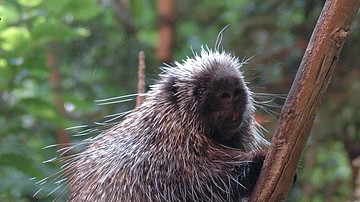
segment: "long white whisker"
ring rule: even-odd
[[[139,95],[142,96],[146,96],[146,93],[142,94],[141,94],[135,93],[137,94],[132,94],[121,96],[114,97],[103,99],[96,100],[93,102],[106,102],[114,100],[127,98],[131,97],[135,97]]]
[[[102,106],[103,105],[107,105],[121,103],[131,101],[135,99],[123,99],[125,100],[113,101],[101,103],[99,103],[96,105]]]

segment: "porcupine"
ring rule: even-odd
[[[71,159],[66,165],[64,171],[69,184],[69,201],[175,201],[240,201],[248,197],[255,185],[262,166],[268,143],[258,131],[254,117],[254,105],[251,91],[247,87],[240,69],[243,63],[231,54],[221,51],[202,48],[201,53],[181,62],[175,62],[173,66],[164,66],[156,83],[152,86],[142,104],[124,118],[124,120],[90,140],[86,149]]]

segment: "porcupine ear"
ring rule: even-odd
[[[176,102],[178,97],[177,98],[178,86],[176,86],[176,81],[177,79],[175,77],[171,76],[167,78],[165,84],[165,88],[166,92],[169,92],[169,94],[171,101]]]

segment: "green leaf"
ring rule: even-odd
[[[76,20],[81,21],[85,21],[90,19],[94,17],[99,14],[100,8],[100,7],[101,6],[97,5],[97,1],[91,0],[75,0],[77,1],[71,0],[69,4],[68,4],[66,8],[68,12],[70,12],[73,16],[75,21]]]
[[[49,76],[49,68],[44,67],[40,66],[42,67],[38,67],[32,68],[30,69],[31,73],[31,77],[32,76],[38,80],[47,80]]]
[[[73,39],[77,37],[87,35],[83,33],[87,31],[72,30],[69,26],[62,22],[58,20],[53,18],[49,19],[47,19],[44,17],[39,17],[34,23],[33,25],[32,32],[34,36],[34,40],[41,44],[50,42],[51,41],[61,41],[67,39]]]
[[[157,46],[159,40],[158,39],[158,31],[154,30],[150,31],[151,30],[139,30],[138,35],[138,40],[147,44],[151,45],[151,47],[156,47],[156,44]]]
[[[154,1],[134,0],[129,2],[132,15],[137,26],[144,28],[149,28],[149,25],[153,25],[153,23],[156,19],[157,13],[155,12],[156,10],[156,5],[155,1]]]
[[[37,98],[33,97],[35,98],[25,98],[21,100],[20,104],[21,104],[27,109],[28,113],[35,117],[46,119],[53,119],[57,117],[57,113],[55,107],[53,106],[49,103],[41,99]]]
[[[19,105],[21,105],[27,112],[27,114],[32,116],[40,120],[45,120],[49,123],[51,123],[59,127],[66,127],[69,125],[69,121],[65,118],[59,113],[57,108],[47,101],[43,99],[35,97],[31,97],[27,98],[23,98],[20,102]]]
[[[9,25],[8,24],[14,23],[18,21],[19,19],[19,14],[18,12],[13,6],[9,5],[0,5],[0,12],[1,18],[0,25],[0,29],[5,28]]]
[[[9,27],[0,33],[0,38],[3,40],[1,44],[1,48],[4,50],[9,51],[14,51],[24,49],[29,44],[31,37],[31,35],[29,31],[26,27]]]
[[[74,29],[74,32],[78,34],[79,36],[86,37],[90,36],[91,32],[90,30],[82,27]]]
[[[33,7],[38,6],[41,2],[42,4],[43,0],[18,0],[18,3],[23,6],[29,7]]]
[[[0,87],[0,91],[5,90],[6,90],[8,85],[7,81],[11,78],[12,74],[11,68],[8,65],[6,60],[2,58],[0,58]]]
[[[85,21],[90,19],[98,15],[101,10],[100,7],[95,0],[61,0],[63,1],[55,0],[48,0],[47,2],[50,13],[54,15],[59,17],[66,18],[70,21],[74,20],[75,21]]]
[[[0,165],[5,166],[11,166],[19,170],[25,172],[23,173],[28,173],[32,175],[38,175],[38,171],[32,165],[32,161],[25,155],[21,155],[10,153],[6,153],[1,155],[0,156]]]

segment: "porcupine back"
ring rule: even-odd
[[[248,165],[256,159],[263,159],[264,155],[260,151],[268,145],[256,129],[256,123],[254,119],[254,109],[252,96],[244,81],[240,70],[241,64],[237,58],[227,53],[202,49],[201,54],[185,60],[181,63],[176,62],[174,67],[164,67],[158,81],[151,88],[142,104],[131,113],[126,116],[124,120],[108,130],[89,140],[86,149],[67,162],[63,171],[67,177],[70,191],[69,196],[69,201],[223,201],[236,201],[247,196],[249,191],[258,178],[252,179],[252,171]],[[262,160],[255,173],[257,175],[261,167]],[[226,89],[233,89],[230,93]]]

